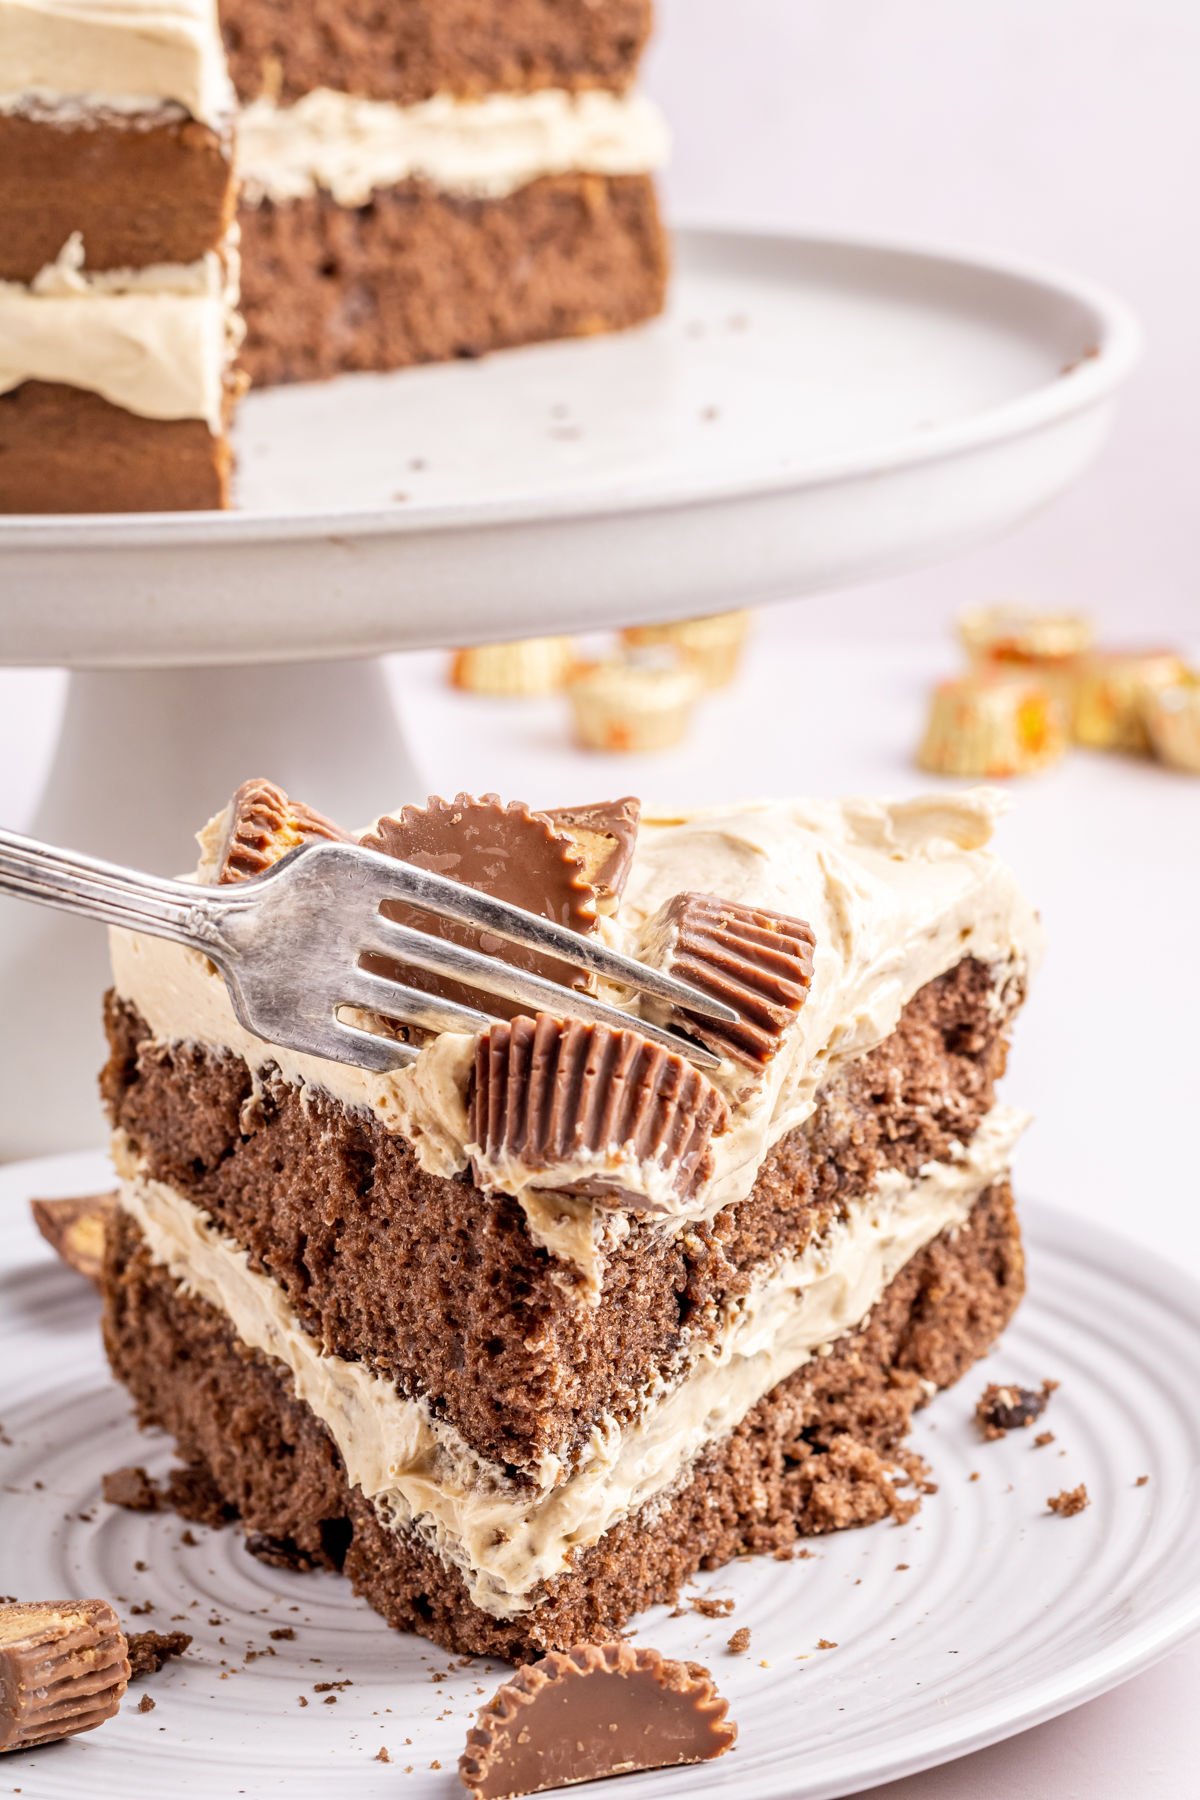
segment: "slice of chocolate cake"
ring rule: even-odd
[[[701,1568],[814,1533],[911,1511],[903,1442],[912,1413],[988,1348],[1019,1302],[1024,1278],[1008,1166],[1023,1121],[994,1094],[1039,932],[1008,871],[989,849],[994,806],[984,793],[929,800],[776,803],[641,820],[630,802],[545,813],[464,796],[383,818],[365,834],[373,845],[520,901],[685,977],[736,1006],[744,1024],[706,1033],[721,1064],[710,1074],[646,1041],[633,1001],[625,1031],[546,1017],[503,1019],[478,1036],[431,1036],[400,1072],[379,1076],[295,1054],[245,1032],[211,963],[166,941],[114,933],[106,1094],[122,1191],[104,1272],[106,1346],[145,1423],[166,1427],[257,1539],[301,1563],[340,1566],[386,1619],[457,1649],[518,1656],[607,1634]],[[334,825],[256,781],[203,834],[199,880],[240,880]],[[597,838],[621,845],[598,887]]]

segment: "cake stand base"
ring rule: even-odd
[[[403,795],[419,796],[422,781],[408,754],[379,660],[260,667],[80,672],[71,674],[62,728],[41,802],[28,829],[32,836],[162,874],[178,873],[194,863],[192,834],[248,775],[267,775],[334,817],[364,824]],[[106,945],[103,927],[10,900],[0,900],[0,1061],[5,1105],[0,1120],[0,1159],[31,1154],[51,1143],[67,1148],[95,1145],[102,1132],[94,1083],[104,1055],[98,1012],[106,981]]]

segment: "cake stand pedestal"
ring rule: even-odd
[[[247,774],[268,774],[333,815],[357,821],[437,785],[437,745],[404,746],[378,657],[382,652],[598,628],[798,596],[936,563],[1010,526],[1066,487],[1091,460],[1108,430],[1115,393],[1137,359],[1138,331],[1122,306],[1085,285],[1041,273],[883,245],[700,231],[681,234],[672,314],[653,328],[609,340],[542,347],[484,361],[252,395],[239,428],[241,510],[232,514],[0,519],[0,661],[73,670],[53,767],[30,831],[49,840],[170,873],[192,862],[191,834]],[[0,901],[1,1156],[94,1142],[104,938],[94,926]],[[501,782],[492,767],[479,770],[481,788]]]

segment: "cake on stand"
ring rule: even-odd
[[[1091,461],[1109,428],[1115,393],[1138,359],[1138,330],[1123,306],[1087,285],[1042,272],[891,246],[754,233],[682,232],[671,314],[653,327],[610,340],[547,345],[490,359],[252,395],[240,423],[240,508],[237,513],[0,519],[0,661],[71,670],[63,727],[31,834],[167,873],[190,864],[190,834],[247,774],[268,774],[336,816],[361,820],[438,786],[436,744],[404,745],[378,657],[391,652],[685,617],[836,588],[944,560],[1015,523],[1066,487]],[[0,900],[0,1057],[6,1096],[0,1156],[95,1143],[104,942],[93,926]]]

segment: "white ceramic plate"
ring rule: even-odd
[[[756,1558],[702,1579],[694,1591],[734,1597],[729,1619],[647,1614],[638,1639],[710,1663],[741,1727],[736,1751],[713,1765],[622,1780],[620,1800],[735,1794],[746,1800],[823,1800],[941,1762],[1060,1713],[1133,1675],[1200,1624],[1200,1426],[1194,1384],[1200,1361],[1200,1290],[1136,1247],[1045,1208],[1027,1209],[1032,1291],[1000,1349],[920,1418],[915,1438],[940,1486],[907,1527],[881,1526],[815,1542],[813,1559],[784,1564]],[[134,1461],[162,1473],[171,1461],[167,1442],[134,1429],[125,1398],[108,1377],[96,1335],[97,1300],[36,1238],[23,1206],[28,1194],[79,1191],[105,1178],[98,1156],[13,1165],[0,1174],[0,1382],[2,1501],[0,1588],[32,1598],[98,1594],[155,1608],[142,1621],[161,1630],[180,1614],[196,1640],[187,1657],[144,1685],[157,1707],[142,1716],[128,1702],[117,1720],[74,1742],[3,1761],[5,1777],[31,1800],[285,1794],[311,1798],[342,1793],[452,1800],[456,1760],[475,1709],[501,1678],[497,1666],[457,1659],[385,1627],[338,1577],[283,1575],[251,1559],[233,1528],[185,1545],[179,1519],[108,1508],[98,1496],[102,1473]],[[1030,1431],[982,1444],[970,1416],[985,1380],[1047,1377],[1062,1381],[1044,1421],[1056,1442],[1035,1450]],[[1093,1504],[1071,1520],[1049,1515],[1046,1496],[1084,1480]],[[753,1633],[749,1655],[729,1655],[725,1640],[742,1624]],[[329,1706],[315,1683],[348,1680]],[[271,1628],[291,1625],[294,1641],[270,1640]],[[244,1662],[246,1647],[275,1652]]]
[[[274,661],[458,643],[712,611],[873,578],[951,555],[1014,523],[1067,485],[1096,453],[1108,426],[1113,395],[1136,361],[1139,334],[1122,305],[1086,284],[1044,273],[899,247],[743,233],[681,232],[677,240],[678,275],[669,316],[648,328],[607,339],[542,346],[479,361],[284,389],[250,398],[240,419],[240,510],[234,513],[0,520],[0,635],[6,662],[126,666]]]

